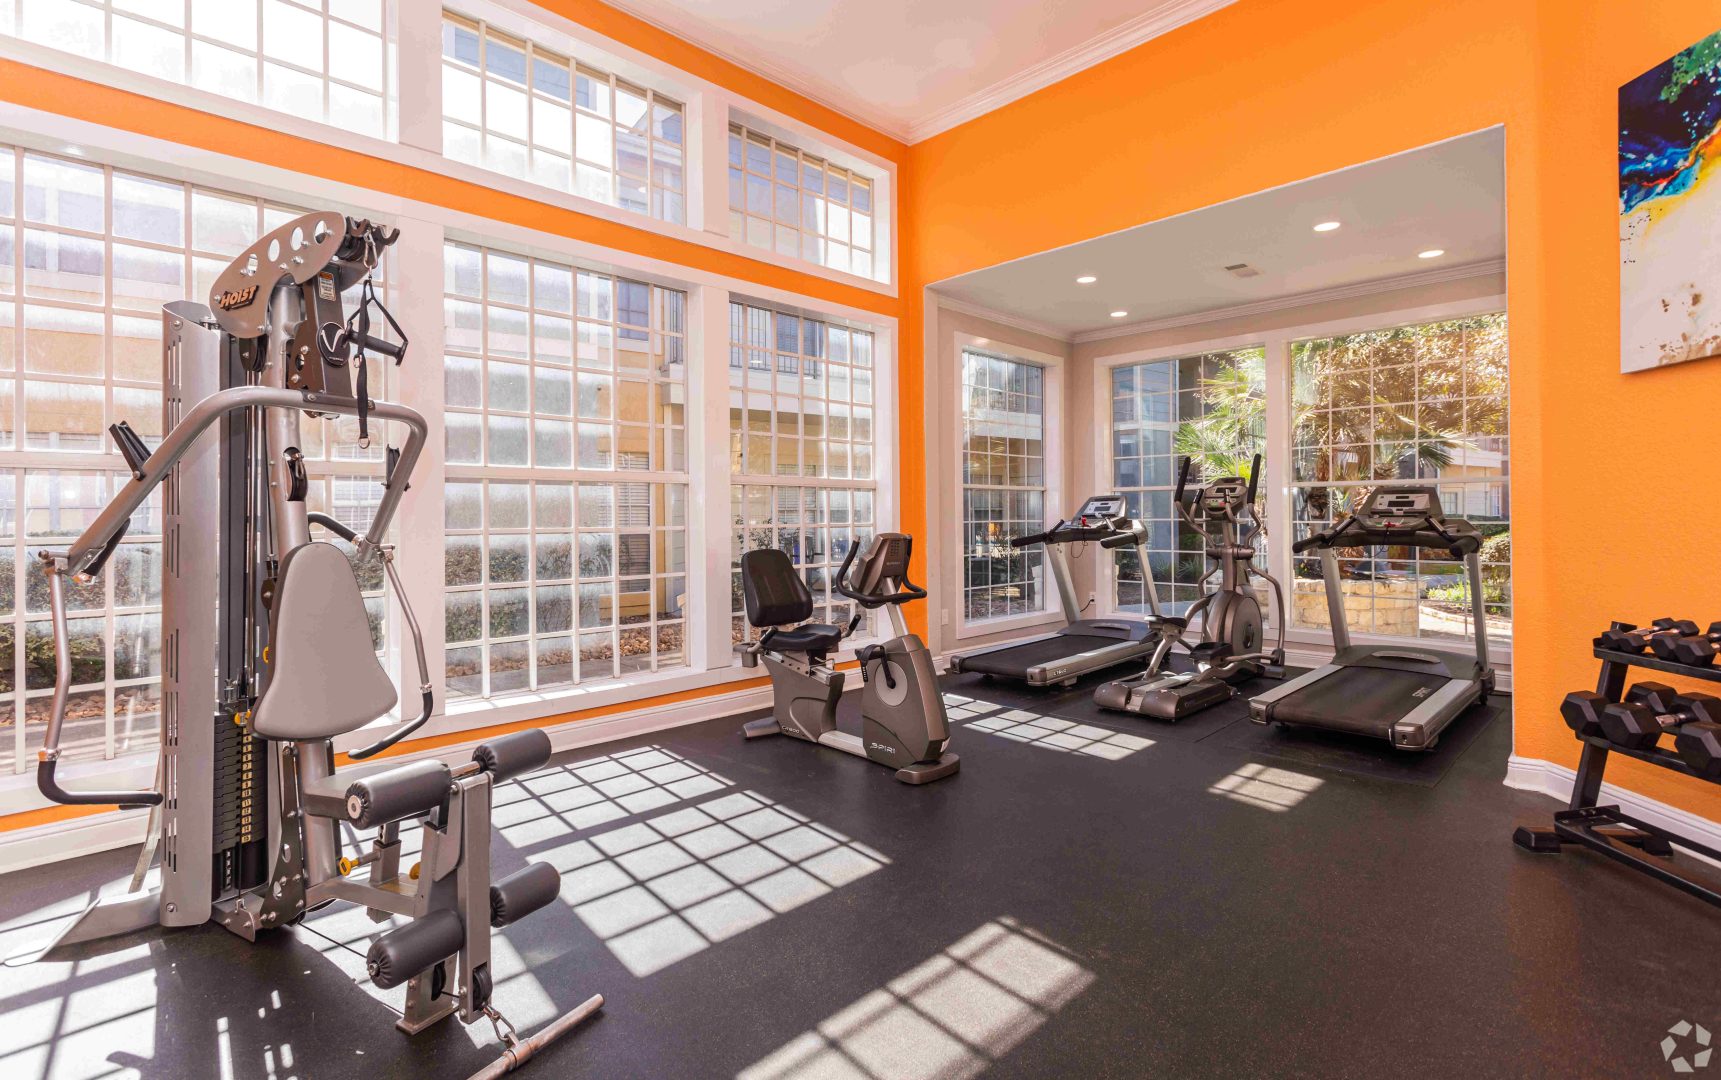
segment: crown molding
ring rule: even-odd
[[[775,83],[822,106],[908,145],[919,142],[951,129],[1232,4],[1236,0],[1164,0],[1149,11],[968,96],[928,116],[906,123],[850,98],[838,101],[827,86],[820,86],[768,60],[745,54],[745,40],[735,35],[717,32],[678,10],[672,17],[656,10],[648,11],[632,0],[605,0],[609,5]]]
[[[1078,333],[1067,339],[1077,344],[1108,340],[1145,333],[1191,326],[1303,307],[1326,302],[1390,293],[1443,283],[1503,274],[1506,269],[1506,259],[1500,258],[1301,293]]]
[[[1235,0],[1166,0],[1146,12],[1092,38],[907,125],[907,143],[919,143],[1015,101],[1232,4]]]
[[[737,37],[724,33],[717,34],[678,9],[674,17],[666,17],[661,12],[644,10],[643,6],[626,0],[603,0],[606,4],[648,24],[682,39],[695,47],[760,76],[816,104],[905,144],[909,142],[910,125],[854,102],[838,103],[825,87],[820,87],[768,60],[742,54]]]
[[[1071,344],[1077,339],[1064,330],[1027,318],[1001,312],[951,297],[939,295],[937,299],[937,307],[942,310],[970,316],[1051,339],[1066,344]]]

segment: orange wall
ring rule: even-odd
[[[1515,737],[1517,753],[1575,766],[1578,746],[1556,714],[1561,695],[1596,682],[1589,639],[1615,617],[1643,621],[1666,612],[1706,621],[1721,615],[1721,584],[1707,573],[1721,540],[1721,481],[1709,466],[1721,389],[1721,360],[1624,378],[1618,372],[1615,96],[1618,85],[1721,26],[1721,7],[1696,0],[1597,0],[1343,4],[1312,0],[1242,0],[1217,13],[909,150],[905,202],[915,237],[902,273],[910,304],[917,306],[925,285],[957,274],[1496,124],[1506,127],[1515,545]],[[1691,811],[1721,818],[1715,788],[1623,759],[1610,768],[1609,778]],[[1698,458],[1678,474],[1614,451],[1614,440],[1645,430],[1664,434]]]
[[[0,101],[23,106],[217,152],[239,152],[253,159],[514,224],[898,318],[905,334],[907,305],[895,298],[774,264],[493,190],[386,159],[329,146],[17,62],[0,60]],[[901,143],[640,20],[592,0],[547,0],[542,6],[606,36],[895,163],[900,168],[907,149]],[[683,703],[696,710],[702,698],[767,685],[763,678],[446,736],[407,741],[391,754],[429,749],[529,726],[549,726],[638,708]],[[53,807],[0,817],[0,833],[100,811],[89,808]],[[904,443],[918,446],[919,425],[904,425]],[[901,460],[919,462],[919,453],[905,452]],[[899,254],[911,246],[899,234]]]

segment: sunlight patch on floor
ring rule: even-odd
[[[991,921],[877,991],[868,994],[739,1074],[739,1080],[963,1080],[978,1074],[1022,1042],[1091,984],[1095,976],[1057,945],[1008,917]]]

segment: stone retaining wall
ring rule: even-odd
[[[1341,580],[1345,619],[1352,632],[1411,636],[1417,633],[1420,609],[1417,583],[1410,581]],[[1324,628],[1330,625],[1325,592],[1320,581],[1296,581],[1292,603],[1295,625]]]

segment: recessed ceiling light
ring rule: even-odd
[[[1089,285],[1097,282],[1097,277],[1093,275],[1084,275],[1076,278],[1076,283],[1083,285]]]
[[[1341,227],[1341,222],[1335,221],[1326,221],[1313,226],[1314,231],[1322,233],[1334,231]]]
[[[1444,249],[1440,249],[1436,248],[1422,251],[1418,253],[1418,258],[1423,259],[1433,259],[1443,256],[1445,253]]]
[[[68,145],[65,149],[65,153],[72,156],[82,157],[86,154],[82,147],[74,145]]]
[[[1110,312],[1110,317],[1115,319],[1128,317],[1128,312],[1124,310],[1118,310]]]

